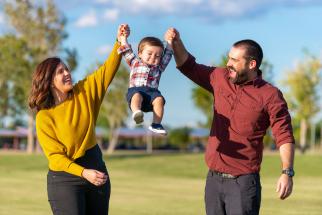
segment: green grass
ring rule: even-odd
[[[202,154],[173,154],[171,155],[136,156],[121,156],[105,157],[111,178],[112,190],[110,205],[110,215],[204,215],[204,192],[205,178],[207,171]],[[262,186],[262,201],[261,214],[268,215],[272,214],[295,215],[322,215],[322,159],[320,155],[297,155],[295,162],[296,175],[294,179],[294,190],[292,196],[286,200],[279,200],[275,190],[276,183],[280,172],[280,160],[278,155],[266,155],[263,161],[261,174]],[[15,214],[24,215],[38,215],[51,214],[47,200],[46,185],[47,162],[43,155],[8,155],[1,153],[0,158],[0,215],[7,215]]]

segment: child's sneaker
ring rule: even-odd
[[[135,124],[139,124],[143,122],[144,121],[143,116],[144,118],[144,113],[140,110],[136,110],[138,111],[133,112],[132,116],[133,120],[137,123]]]
[[[163,135],[167,135],[167,131],[165,130],[161,124],[152,123],[149,127],[149,131],[150,130],[156,133]]]

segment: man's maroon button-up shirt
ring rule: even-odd
[[[207,146],[205,159],[207,164],[210,169],[238,176],[244,174],[259,172],[262,159],[263,147],[263,138],[269,126],[271,126],[277,147],[285,143],[294,143],[294,139],[292,131],[291,120],[286,101],[284,99],[282,94],[278,89],[262,79],[260,74],[257,78],[242,85],[237,85],[230,82],[228,76],[228,70],[224,68],[211,67],[196,63],[194,57],[189,55],[188,60],[181,66],[177,68],[190,79],[202,87],[214,94],[214,104],[213,108],[214,112],[213,120]]]

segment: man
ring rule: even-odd
[[[261,198],[261,187],[259,174],[263,151],[263,138],[270,125],[281,155],[282,166],[281,175],[278,180],[276,191],[281,199],[285,199],[291,194],[293,185],[292,177],[294,173],[293,167],[294,153],[294,140],[291,123],[291,118],[285,101],[281,92],[276,88],[262,79],[260,67],[263,56],[262,48],[254,40],[243,40],[235,43],[229,53],[226,68],[212,67],[196,63],[195,59],[185,48],[178,31],[171,27],[166,33],[165,38],[172,43],[177,67],[184,75],[214,95],[214,114],[205,157],[209,170],[206,183],[205,196],[206,211],[207,215],[235,214],[240,215],[259,214]]]

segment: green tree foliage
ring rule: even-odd
[[[46,0],[46,2],[38,3],[32,3],[35,1],[23,0],[17,0],[13,1],[7,1],[4,5],[5,12],[10,23],[14,30],[14,35],[7,36],[5,35],[3,39],[10,40],[11,46],[2,47],[1,52],[7,50],[9,54],[3,57],[7,66],[7,72],[11,74],[11,82],[13,82],[16,87],[23,85],[25,89],[20,94],[25,102],[28,96],[31,82],[31,75],[36,65],[46,58],[57,54],[62,53],[71,70],[75,69],[77,65],[77,52],[73,49],[61,48],[63,40],[67,38],[67,34],[64,29],[65,28],[66,20],[63,15],[59,13],[53,1],[54,0]],[[26,109],[26,102],[23,103],[23,108]],[[12,44],[16,41],[16,45]]]
[[[125,67],[121,63],[121,65],[108,89],[107,93],[102,103],[99,115],[98,121],[98,125],[106,125],[112,130],[116,129],[123,125],[128,116],[128,105],[126,99],[126,95],[128,87],[129,73]]]
[[[321,81],[321,63],[316,57],[312,56],[307,56],[302,62],[298,62],[296,66],[293,70],[287,71],[285,80],[283,82],[288,90],[286,95],[289,103],[290,109],[294,111],[296,117],[310,119],[317,113],[319,112],[320,108],[318,103],[319,99],[319,95],[317,91],[317,87]]]
[[[116,145],[118,141],[118,136],[117,129],[121,127],[124,123],[128,116],[128,105],[125,97],[128,87],[129,73],[125,67],[122,64],[114,78],[112,83],[107,93],[107,95],[102,104],[101,109],[101,116],[104,116],[108,122],[109,128],[109,145],[107,151],[110,154],[114,152]]]
[[[192,92],[192,98],[196,107],[206,116],[206,123],[199,122],[199,124],[203,127],[210,127],[212,122],[213,114],[213,103],[214,99],[213,98],[213,94],[209,93],[208,91],[201,87],[196,85],[196,86],[193,87]]]
[[[28,61],[29,55],[27,50],[28,50],[26,43],[22,40],[17,38],[13,35],[6,35],[0,38],[0,61],[4,63],[0,63],[0,97],[1,95],[0,104],[0,118],[7,116],[15,117],[15,116],[23,113],[25,109],[25,101],[24,92],[29,90],[25,80],[30,78],[28,76],[28,72],[30,69],[30,65]]]
[[[128,112],[129,108],[125,97],[127,92],[128,86],[129,76],[129,72],[123,64],[121,64],[111,84],[108,89],[107,93],[103,101],[101,106],[100,111],[97,122],[97,125],[105,128],[108,133],[109,142],[108,153],[113,153],[117,143],[118,139],[117,129],[124,125],[125,121],[128,116]],[[102,63],[97,63],[91,67],[88,71],[91,72],[97,68]]]
[[[11,109],[16,115],[18,110],[27,110],[26,102],[30,91],[31,77],[33,70],[37,64],[46,58],[61,53],[65,55],[65,60],[70,64],[70,68],[73,69],[77,66],[77,54],[75,50],[65,49],[62,48],[62,41],[68,37],[65,31],[66,18],[57,10],[53,0],[40,1],[20,0],[2,2],[5,13],[13,30],[14,39],[7,35],[1,38],[15,44],[11,48],[11,53],[3,56],[8,68],[2,69],[10,74],[10,81],[7,77],[8,86],[6,88],[2,83],[1,89],[5,88],[8,90],[3,92],[7,94],[8,108],[10,103],[15,104],[15,109]],[[33,151],[33,117],[30,112],[28,125],[29,129],[28,146],[27,148],[29,152]],[[1,46],[0,53],[7,51],[5,46]],[[22,67],[25,69],[20,69]]]
[[[321,82],[321,69],[322,65],[320,61],[314,56],[307,53],[305,59],[297,63],[295,68],[286,72],[285,78],[282,82],[287,88],[287,92],[285,96],[288,102],[290,109],[294,115],[294,122],[299,121],[300,123],[300,146],[302,151],[304,151],[307,145],[306,141],[307,137],[307,129],[313,117],[320,111],[319,102],[319,97],[318,88]]]
[[[24,39],[27,43],[29,48],[33,48],[36,52],[35,58],[38,63],[45,58],[49,56],[56,55],[61,49],[62,41],[68,36],[64,30],[66,20],[63,15],[59,13],[53,1],[54,0],[46,0],[46,3],[32,3],[35,1],[23,0],[8,1],[4,6],[6,14],[9,18],[10,23],[14,28],[17,34],[16,35]]]
[[[186,149],[186,148],[190,141],[190,137],[191,129],[187,127],[180,127],[182,128],[178,128],[170,130],[169,134],[169,138],[168,139],[171,145],[175,146],[182,150]]]

